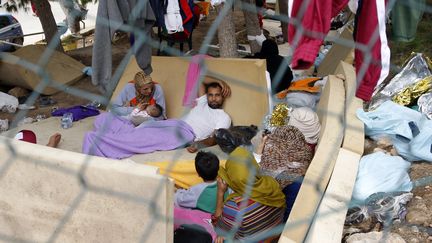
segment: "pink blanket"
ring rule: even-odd
[[[211,214],[200,210],[183,208],[179,207],[174,207],[174,229],[177,229],[180,225],[187,224],[196,224],[201,226],[205,228],[207,231],[212,237],[213,241],[215,241],[217,235],[212,224],[211,223]]]

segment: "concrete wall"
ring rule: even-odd
[[[51,240],[58,242],[136,242],[143,239],[149,242],[172,242],[173,228],[172,220],[173,212],[172,198],[173,192],[173,182],[168,179],[157,174],[156,168],[125,161],[118,161],[90,156],[0,137],[0,241],[20,241],[45,242]]]
[[[363,107],[363,101],[355,96],[356,87],[356,77],[354,67],[350,64],[341,61],[335,73],[340,74],[345,77],[344,85],[346,98],[345,103],[345,111],[344,118],[345,122],[344,137],[342,147],[339,151],[332,175],[322,200],[317,211],[317,214],[308,233],[306,242],[320,242],[324,243],[341,242],[342,240],[344,224],[357,174],[359,162],[363,153],[365,136],[364,133],[364,125],[357,117],[355,112]]]
[[[265,73],[266,69],[265,60],[255,59],[213,58],[208,58],[205,62],[209,72],[228,83],[232,90],[232,96],[226,100],[224,107],[225,111],[231,116],[234,125],[249,125],[251,124],[260,125],[264,116],[268,110],[268,104],[267,85],[265,77]],[[177,57],[152,57],[152,65],[153,69],[152,78],[161,85],[164,91],[167,105],[167,116],[170,118],[180,118],[186,111],[182,105],[182,101],[186,82],[186,76],[189,65],[188,59]],[[129,63],[122,76],[112,97],[116,97],[126,83],[133,80],[135,73],[140,70],[134,58],[132,58]]]
[[[309,166],[287,222],[281,235],[279,242],[303,242],[306,238],[309,229],[324,193],[331,176],[342,141],[344,128],[343,124],[345,103],[345,90],[342,80],[334,76],[329,76],[329,79],[321,95],[320,101],[317,107],[317,111],[321,124],[321,128],[319,140],[314,157]]]

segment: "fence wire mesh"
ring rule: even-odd
[[[15,143],[8,139],[1,139],[2,151],[8,152],[1,155],[0,172],[0,184],[4,191],[11,185],[5,183],[7,177],[17,172],[11,171],[25,168],[13,166],[19,160],[27,163],[25,167],[42,167],[65,178],[72,178],[78,187],[64,209],[55,221],[55,225],[45,239],[39,235],[28,235],[24,232],[13,230],[12,221],[0,220],[3,229],[0,228],[0,240],[7,242],[32,242],[36,241],[53,242],[63,241],[62,234],[73,234],[69,231],[65,231],[66,226],[70,224],[82,202],[92,193],[116,199],[120,202],[145,205],[148,211],[145,225],[141,227],[137,241],[146,242],[156,239],[149,237],[161,223],[169,224],[173,219],[168,204],[174,198],[166,195],[172,192],[167,189],[168,180],[161,180],[152,188],[141,188],[153,195],[127,193],[114,188],[92,183],[87,177],[88,167],[102,162],[91,156],[86,156],[80,161],[76,161],[79,167],[60,166],[55,159],[47,160],[32,156],[32,153],[19,151],[20,143]],[[37,63],[32,63],[16,56],[12,53],[0,52],[0,68],[2,63],[18,65],[29,72],[37,73],[41,80],[31,93],[26,102],[27,105],[36,105],[42,91],[49,86],[75,97],[101,103],[108,111],[111,107],[110,99],[118,83],[137,47],[143,45],[150,46],[154,54],[165,42],[161,43],[154,32],[150,34],[137,26],[136,22],[147,9],[149,0],[138,1],[124,22],[120,22],[101,16],[87,15],[87,19],[93,20],[97,26],[103,26],[127,33],[133,34],[135,43],[126,53],[115,69],[107,84],[98,83],[105,92],[90,92],[72,85],[65,85],[53,79],[47,71],[46,67],[60,40],[60,31],[47,46]],[[369,28],[374,28],[367,44],[327,35],[331,19],[324,20],[318,15],[318,11],[331,11],[332,4],[346,4],[347,1],[330,1],[304,0],[296,10],[295,17],[277,14],[266,17],[294,26],[296,30],[290,42],[290,49],[295,52],[300,43],[304,43],[305,38],[355,49],[360,52],[364,59],[357,73],[357,80],[363,80],[370,64],[381,66],[382,61],[372,54],[374,46],[380,39],[380,30],[378,24]],[[211,8],[207,21],[206,29],[199,29],[206,34],[201,38],[194,38],[194,51],[184,52],[173,46],[163,46],[164,55],[181,58],[190,62],[192,54],[217,55],[217,50],[222,49],[222,44],[215,39],[219,29],[223,27],[222,22],[232,13],[246,12],[268,14],[265,7],[257,7],[255,1],[226,0],[218,9]],[[295,232],[296,228],[305,224],[310,225],[317,217],[324,218],[341,212],[345,215],[350,202],[338,196],[326,193],[326,197],[339,201],[343,201],[343,205],[317,216],[315,209],[312,215],[305,214],[303,218],[292,221],[287,224],[280,224],[256,235],[245,237],[246,242],[262,241],[272,236],[283,234],[284,231]],[[417,1],[377,0],[375,4],[385,6],[386,14],[380,17],[390,25],[389,12],[396,3],[405,5],[412,10],[422,10],[430,21],[432,12],[431,2]],[[203,61],[203,72],[221,79],[229,84],[264,93],[269,92],[247,81],[208,70]],[[227,242],[237,241],[237,232],[242,226],[243,211],[235,217],[232,229],[228,231],[216,229],[217,234],[224,237]],[[13,129],[29,114],[29,110],[17,110],[10,122],[10,130],[1,134],[10,137],[14,137],[19,128]],[[276,83],[281,82],[285,71],[292,60],[291,52],[278,68],[274,78]],[[426,176],[413,180],[413,189],[430,186],[432,182],[431,171]],[[322,163],[328,167],[332,167],[340,146],[331,147]],[[321,195],[325,193],[326,185],[320,184],[321,180],[310,181],[305,177],[302,185],[309,184],[316,190],[316,194]],[[8,195],[1,195],[0,210],[2,218],[13,217],[13,205],[9,209],[1,205],[7,201]],[[175,150],[165,171],[171,172],[179,161],[183,150]],[[251,172],[243,197],[249,200],[256,172],[250,167]],[[98,132],[93,147],[97,146],[112,124],[108,120]],[[410,227],[415,226],[422,232],[431,235],[431,224],[420,225],[403,221],[399,223]],[[385,243],[393,230],[393,220],[382,222]],[[400,70],[400,64],[388,63],[390,70],[389,78]],[[343,20],[342,26],[349,28],[355,27],[356,21],[352,18]],[[312,18],[306,15],[312,6],[316,6],[317,15]],[[355,99],[352,93],[346,97],[346,107]],[[247,24],[240,26],[237,23],[236,30],[245,32]],[[105,5],[116,4],[122,0],[113,1],[103,0],[98,3],[105,1]],[[167,204],[157,205],[158,198],[165,198]],[[83,228],[95,226],[85,224],[76,227],[84,232]],[[254,109],[247,104],[242,104],[245,108],[254,113]],[[346,130],[350,126],[344,119],[341,123]],[[237,51],[236,57],[244,56],[246,51]],[[327,116],[340,116],[326,111],[321,111]],[[326,170],[315,178],[326,178]],[[238,33],[234,33],[234,38],[241,42]],[[287,5],[293,8],[293,1],[289,0]],[[305,18],[315,22],[305,24]],[[360,6],[368,1],[358,1]],[[185,108],[183,116],[190,111]],[[30,233],[38,226],[33,225]],[[347,7],[340,9],[348,12]],[[24,194],[22,200],[28,200]],[[95,205],[100,208],[106,205]],[[201,27],[199,23],[195,31]],[[199,80],[203,83],[203,75]],[[306,237],[299,241],[307,241]],[[239,13],[235,20],[239,20]],[[323,25],[318,29],[316,25]],[[281,7],[281,1],[277,2]],[[54,132],[61,129],[53,129]],[[168,239],[164,236],[160,239]],[[43,182],[37,185],[42,186]],[[101,174],[106,172],[101,170]]]

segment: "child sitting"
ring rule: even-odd
[[[219,166],[219,160],[217,156],[210,152],[205,152],[201,151],[196,154],[195,160],[195,167],[198,174],[204,181],[204,182],[193,186],[187,190],[183,189],[176,190],[174,201],[174,205],[177,206],[189,208],[196,208],[209,213],[214,213],[216,207],[217,187],[217,183],[216,179],[218,174]]]
[[[157,104],[153,104],[155,105],[148,105],[144,108],[142,108],[144,107],[139,105],[135,108],[133,110],[127,117],[136,127],[144,122],[152,120],[157,120],[157,118],[161,116],[163,112],[163,108],[159,105]]]

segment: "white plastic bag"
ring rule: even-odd
[[[15,113],[17,108],[19,104],[18,99],[15,97],[7,94],[3,92],[0,92],[0,111],[12,113]]]
[[[419,112],[397,104],[387,100],[374,111],[366,112],[360,109],[356,112],[358,117],[365,125],[365,134],[376,140],[383,137],[389,137],[398,153],[400,155],[405,159],[409,161],[419,161],[424,160],[432,162],[432,122]]]
[[[410,140],[413,138],[411,130],[409,126],[409,122],[413,122],[418,123],[422,117],[421,113],[418,112],[406,107],[397,104],[391,101],[387,101],[382,104],[375,110],[368,112],[363,111],[362,109],[357,110],[357,115],[360,120],[365,124],[365,135],[373,137],[378,137],[384,135],[398,135],[406,138]]]
[[[357,177],[354,187],[352,198],[353,202],[363,201],[371,195],[372,193],[383,192],[412,191],[412,184],[408,172],[411,164],[399,156],[391,156],[381,152],[375,152],[375,153],[364,156],[360,161]]]
[[[412,134],[413,138],[411,140],[407,140],[403,138],[398,137],[392,138],[393,144],[399,155],[410,161],[424,161],[432,162],[432,121],[427,119],[426,117],[423,117],[419,123],[418,121],[416,128],[411,130],[413,130]]]

